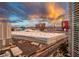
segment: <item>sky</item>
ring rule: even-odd
[[[45,6],[45,2],[0,2],[0,15],[2,15],[8,18],[8,19],[11,23],[13,26],[25,26],[30,27],[28,26],[33,26],[38,23],[39,23],[39,20],[41,19],[35,20],[37,19],[32,20],[28,19],[28,17],[27,16],[31,14],[35,14],[36,12],[36,14],[40,13],[41,14],[45,14],[46,12]],[[55,2],[56,4],[57,5],[63,9],[65,10],[65,14],[68,14],[68,3],[66,2]],[[43,21],[48,25],[46,26],[50,26],[52,24],[48,23],[47,19],[46,21]],[[52,2],[52,4],[53,4],[53,3]]]

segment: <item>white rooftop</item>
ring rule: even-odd
[[[25,31],[13,31],[12,34],[13,37],[17,39],[22,39],[34,41],[39,42],[44,42],[48,44],[59,41],[60,40],[68,36],[65,35],[65,33],[50,33],[38,31],[29,31],[31,32],[27,31],[29,32]],[[29,37],[29,38],[28,39],[28,37]]]

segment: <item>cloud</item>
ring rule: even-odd
[[[39,14],[45,14],[46,13],[45,2],[16,2],[14,3],[14,2],[0,2],[0,14],[4,16],[7,16],[9,19],[11,17],[14,17],[10,15],[15,15],[16,16],[14,19],[10,19],[10,21],[12,21],[13,23],[18,23],[19,24],[19,23],[23,23],[24,21],[21,21],[21,20],[29,20],[27,19],[27,15],[29,15],[29,14],[35,14],[35,13],[38,14],[39,13]],[[67,11],[67,8],[68,8],[68,3],[65,2],[62,2],[60,3],[60,2],[56,2],[57,5],[58,5],[66,11]],[[17,16],[19,19],[15,19]],[[27,21],[27,23],[30,23]],[[29,27],[30,25],[28,25]],[[25,23],[23,24],[24,25]],[[66,13],[68,13],[66,12]]]

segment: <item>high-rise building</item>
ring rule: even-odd
[[[11,39],[11,30],[10,23],[6,20],[8,19],[2,16],[0,16],[0,49],[1,49],[9,44],[9,40]]]
[[[69,3],[69,10],[70,24],[70,38],[69,42],[70,54],[74,57],[79,57],[79,2],[75,2],[73,3]]]

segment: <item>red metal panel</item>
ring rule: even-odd
[[[67,32],[69,28],[69,24],[67,20],[66,21],[62,21],[62,25],[63,31],[65,28]]]

